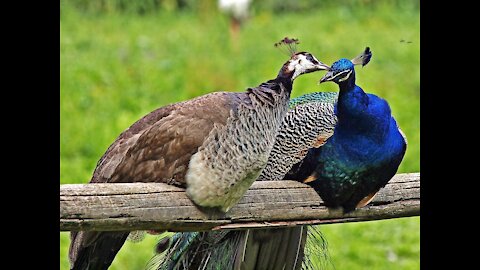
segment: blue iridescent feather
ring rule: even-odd
[[[328,207],[337,207],[342,206],[345,212],[353,211],[363,199],[374,194],[388,182],[395,174],[402,160],[406,150],[406,141],[391,113],[388,103],[383,99],[373,94],[368,94],[355,84],[355,75],[354,64],[349,59],[341,59],[334,63],[321,82],[332,81],[338,84],[340,89],[334,111],[338,119],[333,134],[321,148],[311,148],[305,159],[300,163],[295,165],[285,178],[296,179],[296,180],[309,179],[308,184],[315,188]]]

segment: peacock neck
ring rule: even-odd
[[[338,83],[339,87],[339,92],[337,106],[337,115],[339,118],[346,118],[351,119],[360,116],[365,109],[368,104],[368,97],[364,91],[359,87],[355,83],[355,73],[353,72],[347,80]]]
[[[364,122],[365,118],[369,118],[367,111],[369,100],[368,96],[360,87],[355,84],[355,73],[353,72],[349,79],[338,83],[339,89],[338,101],[336,105],[335,112],[337,116],[338,120],[338,125],[340,129],[353,129],[362,128],[367,126]]]
[[[343,94],[350,92],[354,90],[355,90],[356,84],[356,82],[355,71],[353,71],[347,80],[343,81],[342,81],[338,83],[340,91],[340,95]]]
[[[348,138],[350,135],[361,134],[377,141],[382,141],[390,126],[391,113],[388,105],[384,100],[372,95],[366,94],[360,87],[355,84],[355,78],[353,73],[350,79],[339,83],[340,90],[337,104],[335,110],[338,121],[335,129],[335,133],[342,137]]]

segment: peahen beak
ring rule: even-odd
[[[329,66],[319,61],[318,60],[318,64],[316,65],[318,69],[319,70],[329,70],[330,68]]]
[[[335,77],[333,72],[331,71],[329,71],[321,78],[319,83],[321,83],[325,82],[330,81]]]

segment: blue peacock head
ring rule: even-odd
[[[354,74],[355,71],[353,66],[361,64],[363,67],[370,61],[372,54],[369,47],[366,47],[365,51],[358,56],[351,60],[343,58],[333,63],[326,74],[321,78],[320,83],[326,82],[328,81],[332,81],[338,84],[339,83],[348,80],[352,74]]]

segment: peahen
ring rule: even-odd
[[[237,203],[266,165],[278,129],[287,110],[293,82],[300,75],[320,70],[324,70],[329,67],[317,60],[311,53],[294,51],[297,40],[285,38],[279,44],[287,46],[291,52],[290,58],[281,68],[276,78],[263,83],[242,93],[222,92],[211,93],[194,99],[161,107],[140,119],[122,133],[110,146],[98,162],[90,183],[148,182],[162,182],[186,188],[186,193],[193,202],[203,208],[217,208],[225,213]],[[81,232],[71,232],[71,243],[69,253],[71,269],[87,269],[94,270],[107,269],[126,240],[129,232]]]
[[[384,186],[395,173],[402,159],[406,149],[406,140],[392,116],[387,102],[374,95],[364,93],[362,89],[355,85],[355,76],[354,65],[361,64],[366,65],[372,56],[368,46],[365,51],[353,60],[341,59],[335,62],[321,81],[333,81],[339,84],[340,93],[327,92],[312,93],[290,100],[290,110],[286,115],[266,166],[258,180],[295,179],[312,185],[330,207],[343,206],[345,212],[366,205],[374,193]],[[161,269],[297,269],[303,268],[312,269],[323,268],[304,255],[320,255],[324,260],[320,264],[327,263],[326,241],[313,225],[288,228],[235,231],[176,233],[170,240],[170,248],[165,252],[152,258],[147,267]],[[344,182],[341,189],[332,188],[331,183]],[[322,180],[330,188],[322,189]],[[349,199],[340,201],[334,199],[346,197]],[[163,243],[168,242],[168,238],[164,238]]]

